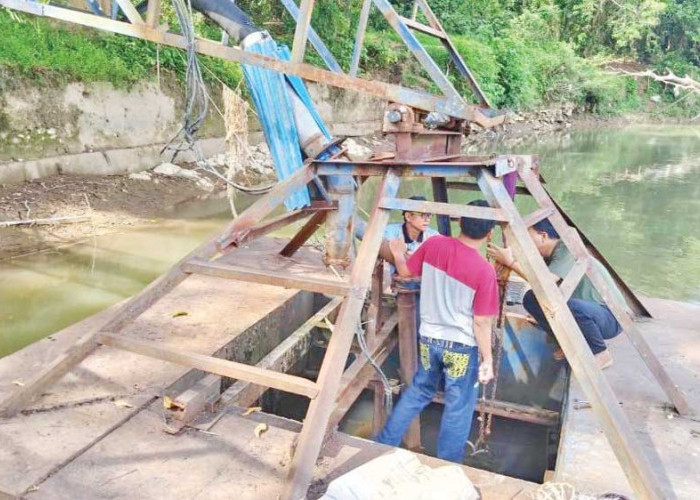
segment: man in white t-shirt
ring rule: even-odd
[[[430,227],[430,223],[432,218],[432,214],[419,212],[403,211],[404,223],[395,223],[387,225],[384,234],[384,240],[380,248],[380,256],[390,263],[390,268],[391,274],[395,274],[394,257],[389,248],[388,241],[395,239],[402,239],[406,245],[407,253],[406,257],[408,257],[416,251],[425,240],[440,233]],[[356,220],[356,228],[355,233],[358,238],[363,238],[365,230],[365,225],[364,221]],[[410,200],[419,201],[427,201],[424,196],[418,195],[409,197]]]

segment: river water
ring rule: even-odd
[[[638,127],[621,130],[580,131],[539,140],[535,138],[508,149],[494,146],[494,150],[540,154],[549,190],[634,290],[646,295],[700,303],[700,129],[664,126],[660,128]],[[182,205],[164,216],[158,224],[124,230],[45,253],[0,262],[0,357],[103,309],[137,292],[224,224],[229,214],[225,200],[208,200]],[[427,183],[411,182],[402,187],[405,195],[427,191]],[[475,194],[455,193],[456,199],[465,201]],[[365,207],[369,207],[369,196],[362,197]]]

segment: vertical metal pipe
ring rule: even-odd
[[[355,202],[355,186],[354,179],[350,176],[327,176],[327,189],[330,199],[338,202],[338,209],[329,212],[326,221],[325,230],[324,261],[325,265],[336,265],[344,267],[350,265],[350,248],[352,243]]]
[[[418,306],[420,287],[420,278],[402,278],[394,275],[393,286],[394,290],[397,294],[398,326],[399,337],[398,342],[399,352],[400,374],[402,385],[406,386],[410,385],[417,370],[418,354]],[[417,450],[421,448],[420,418],[416,417],[405,436],[404,441],[406,447],[412,450]]]
[[[445,177],[434,177],[432,180],[433,197],[436,202],[448,203],[448,197],[446,181]],[[441,235],[447,236],[451,236],[451,232],[450,217],[445,215],[437,215],[438,226],[438,230]]]

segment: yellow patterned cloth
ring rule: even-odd
[[[443,353],[443,363],[444,363],[447,375],[451,378],[462,378],[466,373],[470,359],[470,354],[466,353],[461,353],[445,350]]]
[[[419,344],[420,350],[420,358],[423,369],[427,371],[430,369],[430,357],[429,346],[422,343]]]

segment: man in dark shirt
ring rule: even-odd
[[[621,332],[621,327],[601,296],[587,277],[584,275],[567,304],[592,351],[600,367],[604,369],[612,365],[612,357],[607,348],[605,341],[615,337]],[[530,235],[557,282],[561,281],[569,272],[575,264],[575,259],[561,240],[559,235],[549,220],[545,219],[529,228]],[[543,312],[531,289],[523,297],[523,306],[536,321],[540,327],[551,333],[551,329]],[[511,268],[524,277],[520,264],[514,259],[511,249],[498,247],[490,242],[487,253],[500,263]],[[621,304],[625,304],[624,298],[606,268],[597,260],[592,258],[593,265],[597,267],[609,288]],[[559,350],[555,352],[555,359],[564,359],[563,351]]]

